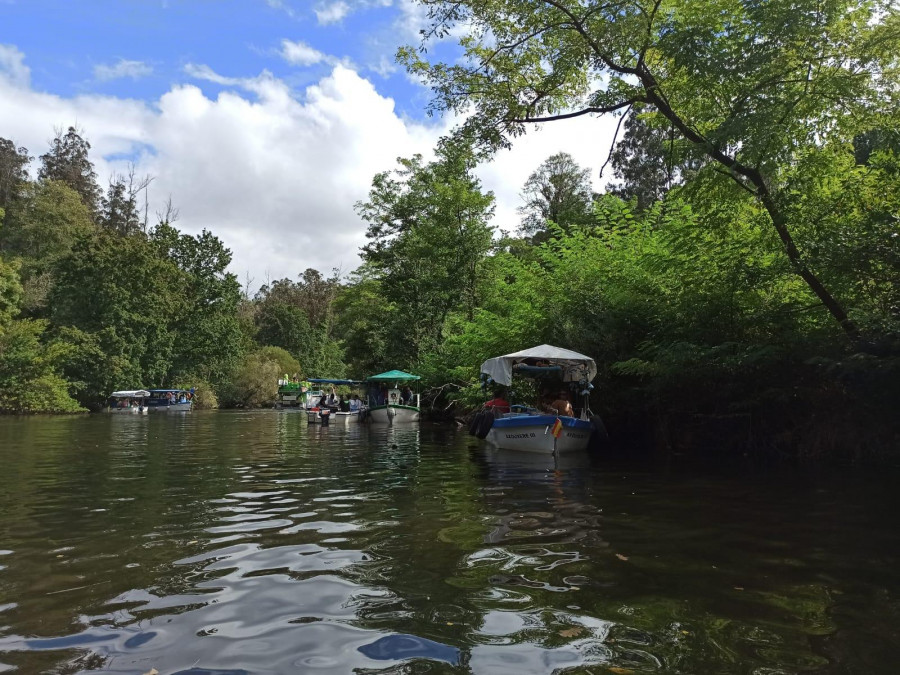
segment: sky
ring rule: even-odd
[[[374,174],[396,167],[396,159],[420,153],[429,158],[437,140],[459,121],[426,113],[431,92],[396,64],[393,57],[401,45],[416,45],[427,20],[423,7],[407,0],[0,0],[0,137],[11,139],[37,157],[45,152],[55,131],[75,124],[89,141],[101,185],[133,163],[138,174],[154,177],[147,192],[151,220],[170,197],[180,214],[175,226],[192,235],[209,228],[234,252],[231,270],[252,287],[280,278],[295,278],[306,268],[349,273],[359,265],[359,247],[365,243],[366,224],[356,215],[353,204],[366,198]],[[521,189],[529,174],[552,153],[568,151],[582,167],[590,168],[596,190],[602,186],[598,171],[608,152],[616,120],[584,117],[537,127],[477,170],[486,188],[498,199],[493,225],[511,232],[520,222]],[[429,48],[429,57],[449,61],[459,58],[460,50],[451,40]]]

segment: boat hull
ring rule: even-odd
[[[377,424],[392,424],[418,422],[420,413],[419,409],[411,406],[395,405],[385,405],[370,408],[368,416],[372,423]]]
[[[527,452],[546,454],[582,451],[587,448],[592,431],[591,422],[570,417],[558,417],[564,426],[558,438],[554,437],[551,430],[557,418],[552,415],[518,415],[496,419],[485,439],[497,448]]]
[[[105,411],[112,414],[145,414],[148,412],[148,408],[145,406],[138,407],[137,405],[133,407],[123,408],[106,408]]]
[[[148,409],[152,412],[177,412],[182,411],[184,412],[192,410],[192,402],[181,403],[177,402],[175,403],[158,405],[150,404],[148,405]]]
[[[359,419],[359,412],[332,412],[329,416],[329,424],[347,424],[352,421],[355,422]],[[318,410],[309,409],[306,411],[307,415],[308,423],[313,424],[319,424],[323,421]]]

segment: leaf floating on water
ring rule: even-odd
[[[151,670],[143,674],[144,675],[159,675],[159,670],[158,672],[155,668],[151,668]]]
[[[583,628],[579,626],[573,626],[573,627],[565,629],[559,631],[559,635],[563,637],[576,637],[580,636],[583,632]]]
[[[615,554],[618,559],[624,561],[628,561],[629,559],[628,557],[622,554],[618,553]],[[632,672],[630,671],[629,671],[627,672]]]
[[[734,586],[734,589],[740,591],[746,590],[743,588],[745,587],[738,586]]]

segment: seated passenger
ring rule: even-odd
[[[349,402],[349,412],[353,413],[358,412],[361,406],[361,402],[358,395],[354,395]]]
[[[340,395],[338,406],[341,412],[350,412],[350,402],[346,400],[343,395]]]
[[[484,404],[485,407],[492,408],[495,414],[510,413],[510,403],[504,398],[502,390],[497,389],[494,393],[494,398]]]
[[[551,411],[558,415],[565,416],[574,417],[574,411],[572,406],[568,399],[569,394],[566,390],[561,390],[556,400],[553,401],[549,406]]]

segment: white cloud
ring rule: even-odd
[[[284,60],[293,65],[307,66],[316,64],[326,60],[326,55],[302,41],[292,41],[283,39],[280,54]]]
[[[107,81],[124,78],[130,78],[134,80],[147,76],[153,73],[153,66],[140,61],[120,59],[115,64],[99,64],[94,66],[94,78],[100,81]]]
[[[266,0],[266,2],[271,8],[283,11],[291,18],[296,18],[296,14],[294,10],[282,0]]]
[[[350,10],[350,6],[342,0],[337,0],[333,2],[320,3],[314,10],[320,24],[325,25],[339,22],[349,14]]]
[[[25,54],[13,45],[0,44],[0,72],[4,75],[13,83],[19,86],[27,86],[30,81],[30,70],[24,63]]]
[[[247,270],[258,285],[267,278],[294,277],[305,268],[353,270],[359,263],[358,250],[365,241],[365,227],[353,210],[353,203],[366,198],[374,173],[395,167],[395,158],[419,152],[429,156],[437,138],[453,124],[448,118],[429,125],[399,117],[390,98],[382,96],[371,82],[343,64],[334,65],[329,75],[299,93],[266,71],[255,77],[224,77],[208,66],[191,64],[184,69],[190,76],[233,88],[211,98],[195,85],[174,86],[157,100],[148,102],[92,94],[67,98],[32,90],[20,51],[8,47],[0,53],[0,131],[36,156],[44,152],[54,129],[77,122],[93,145],[93,158],[102,183],[112,172],[123,170],[126,156],[136,162],[138,172],[156,176],[149,190],[151,215],[171,196],[182,214],[177,226],[192,234],[206,227],[219,236],[234,253],[233,271],[243,278]],[[597,168],[605,156],[614,124],[582,118],[547,126],[516,141],[514,148],[479,170],[486,188],[494,191],[498,199],[496,224],[509,229],[518,223],[519,190],[530,172],[553,152],[569,151],[581,165]]]

